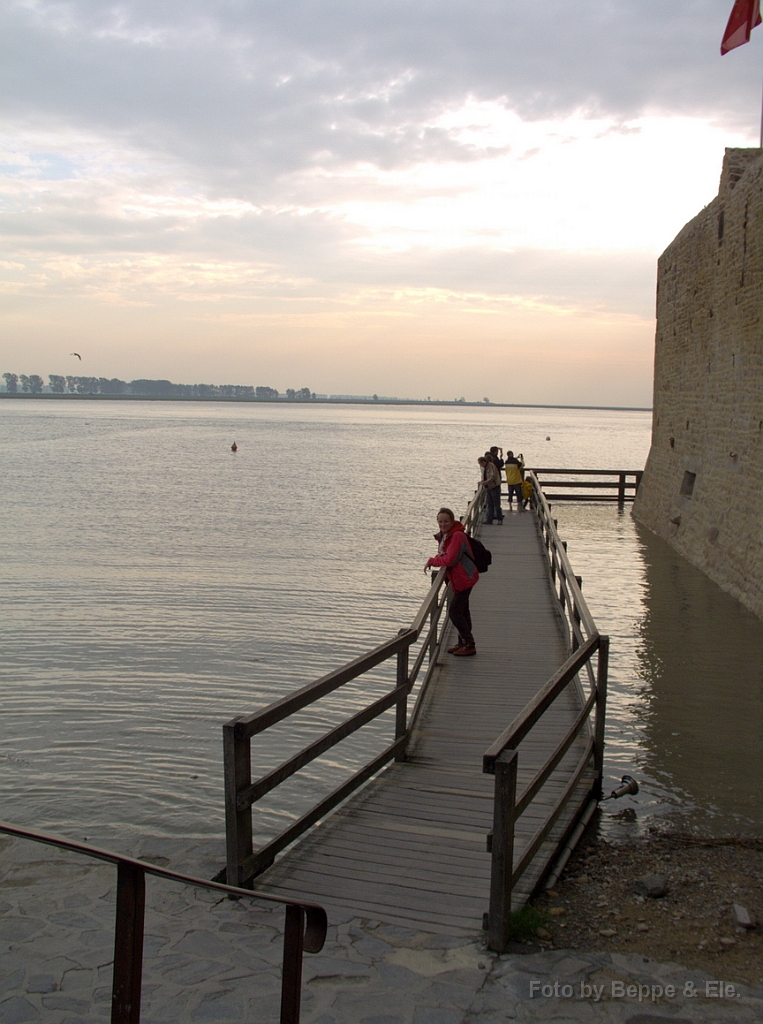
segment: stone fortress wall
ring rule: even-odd
[[[651,448],[633,516],[763,619],[763,153],[757,149],[726,149],[718,196],[685,226],[659,259],[653,419]]]

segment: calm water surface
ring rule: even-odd
[[[649,444],[649,414],[542,410],[382,408],[12,401],[0,403],[0,440],[4,485],[0,510],[1,644],[0,816],[16,823],[128,842],[131,834],[208,838],[223,835],[221,723],[236,714],[250,712],[384,640],[410,621],[427,589],[421,566],[431,552],[434,513],[443,502],[462,512],[476,485],[476,457],[492,443],[523,451],[528,464],[630,469],[643,467]],[[613,637],[607,767],[611,784],[626,770],[642,780],[642,794],[629,804],[607,805],[606,828],[627,831],[657,816],[709,831],[760,831],[763,703],[763,626],[660,542],[637,528],[630,515],[608,505],[557,505],[555,511],[599,628]],[[255,819],[258,837],[270,835],[340,780],[360,757],[388,742],[390,721],[381,719],[281,789]],[[259,740],[252,751],[256,769],[270,766],[390,682],[384,668]]]

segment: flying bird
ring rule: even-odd
[[[76,352],[73,352],[69,354],[72,356],[76,356],[81,362],[82,358],[80,354]]]

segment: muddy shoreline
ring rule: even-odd
[[[547,919],[538,936],[543,946],[613,953],[639,953],[661,962],[672,961],[709,973],[722,980],[758,986],[763,982],[763,838],[724,837],[712,838],[652,829],[643,836],[617,842],[598,836],[588,837],[578,846],[555,888],[532,901]],[[667,894],[660,898],[642,897],[633,890],[634,881],[652,873],[666,878]],[[736,927],[732,905],[743,905],[757,920],[758,926],[751,930]]]

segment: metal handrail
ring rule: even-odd
[[[180,873],[107,850],[34,830],[0,822],[0,832],[23,839],[41,843],[114,864],[117,868],[117,884],[111,1024],[139,1024],[140,1019],[146,874],[197,887],[222,892],[229,895],[281,904],[286,908],[280,1018],[280,1024],[298,1024],[300,1016],[302,963],[303,951],[317,953],[323,948],[327,931],[327,918],[325,910],[317,904],[283,898]]]
[[[483,756],[483,772],[495,775],[493,828],[488,837],[488,848],[491,853],[491,887],[488,920],[488,946],[496,952],[505,952],[510,938],[512,892],[573,797],[583,774],[593,758],[594,783],[573,815],[573,824],[592,798],[601,797],[609,638],[599,633],[581,590],[582,580],[574,574],[564,543],[560,538],[548,502],[535,472],[529,471],[525,476],[533,484],[533,504],[548,565],[552,591],[559,605],[570,655],[521,712],[497,738]],[[518,746],[551,706],[570,685],[580,688],[582,708],[551,754],[526,786],[521,796],[517,796]],[[588,739],[562,794],[542,822],[523,852],[518,864],[514,865],[514,836],[517,819],[526,811],[584,729],[588,729]],[[579,674],[585,669],[591,684],[586,696],[580,687]],[[590,717],[595,711],[595,726],[591,730]],[[595,654],[597,658],[596,672],[591,662]]]
[[[401,629],[397,636],[315,681],[251,714],[236,717],[223,726],[226,822],[226,880],[243,886],[272,864],[277,855],[392,760],[404,761],[411,732],[419,713],[440,652],[445,628],[442,616],[448,597],[445,568],[433,575],[432,583],[410,627]],[[312,761],[392,707],[396,708],[395,741],[307,812],[255,852],[253,846],[252,807],[258,800]],[[392,690],[323,735],[254,782],[251,776],[251,738],[393,657],[397,659],[396,683]],[[484,504],[484,492],[480,489],[475,494],[462,520],[467,530],[475,528]],[[410,720],[408,716],[408,698],[428,655],[429,661]],[[421,647],[412,665],[409,665],[410,648],[421,639]]]

